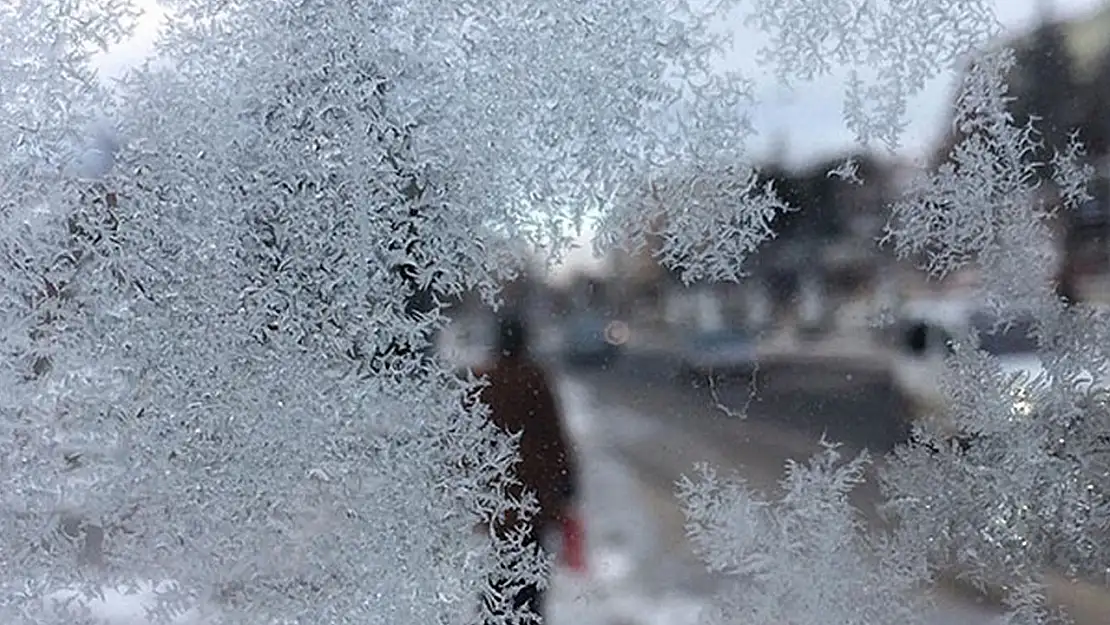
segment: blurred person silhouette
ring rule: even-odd
[[[513,497],[521,497],[523,491],[531,492],[537,500],[538,510],[532,518],[522,519],[511,512],[494,521],[493,532],[503,539],[516,530],[523,534],[529,547],[545,548],[544,539],[555,532],[561,532],[563,557],[574,568],[580,568],[577,519],[572,510],[572,504],[577,495],[577,475],[576,458],[563,423],[559,404],[547,374],[541,365],[530,356],[528,327],[520,314],[511,312],[498,318],[495,353],[491,365],[474,373],[485,376],[488,384],[480,390],[479,398],[489,407],[489,418],[494,425],[510,435],[519,433],[517,462],[511,475],[518,481],[509,491]],[[541,584],[527,584],[512,597],[513,608],[526,610],[522,623],[539,623],[543,613],[545,594]],[[506,592],[508,584],[503,580],[492,579],[490,588],[499,593]],[[496,609],[486,593],[483,599],[492,612]]]

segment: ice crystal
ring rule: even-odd
[[[44,1],[0,5],[0,142],[0,350],[0,620],[17,623],[73,623],[73,616],[42,614],[41,600],[66,585],[96,593],[111,585],[157,582],[161,618],[200,609],[228,623],[448,623],[473,617],[486,575],[542,581],[551,562],[518,539],[467,541],[482,515],[535,504],[505,495],[515,442],[494,431],[466,398],[478,381],[459,379],[428,351],[444,321],[441,301],[475,289],[494,301],[500,282],[517,274],[527,245],[565,246],[568,231],[600,211],[602,247],[661,241],[656,258],[688,281],[740,280],[746,258],[773,235],[774,217],[790,208],[779,189],[762,183],[746,150],[754,92],[745,76],[711,69],[729,39],[713,23],[739,3],[636,0],[513,2],[173,1],[152,61],[108,93],[96,82],[89,55],[128,34],[136,13],[126,0]],[[1013,55],[983,46],[998,26],[984,2],[760,0],[748,20],[771,37],[762,57],[787,84],[849,69],[844,121],[862,143],[898,148],[910,99],[935,77],[971,58],[956,104],[957,143],[949,163],[920,175],[893,208],[890,233],[897,251],[939,276],[975,264],[984,278],[984,299],[1001,323],[1032,311],[1044,376],[1007,380],[970,337],[961,337],[945,382],[953,420],[970,437],[959,447],[924,431],[882,469],[898,531],[877,537],[864,530],[847,494],[864,477],[864,457],[840,466],[832,449],[788,471],[780,498],[759,495],[708,470],[681,485],[693,537],[708,564],[738,583],[715,615],[720,622],[913,623],[922,613],[909,591],[948,562],[1016,581],[1015,616],[1033,624],[1048,619],[1035,580],[1046,565],[1087,573],[1105,565],[1107,402],[1100,387],[1110,344],[1105,315],[1085,306],[1066,308],[1051,295],[1050,220],[1083,200],[1091,170],[1076,139],[1039,164],[1033,126],[1013,124],[1006,81]],[[1036,419],[1015,416],[1014,389],[1035,408]],[[856,181],[852,161],[829,174]]]
[[[710,568],[726,575],[729,580],[708,620],[713,623],[749,622],[862,625],[881,622],[922,623],[929,600],[911,596],[917,586],[928,579],[927,569],[890,537],[870,533],[860,513],[849,500],[850,492],[862,482],[870,460],[865,453],[843,463],[835,445],[829,444],[807,464],[788,463],[779,496],[772,498],[752,490],[741,478],[722,479],[712,468],[701,466],[695,478],[684,478],[677,487],[686,512],[688,530],[697,550]]]

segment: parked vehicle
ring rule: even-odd
[[[1031,335],[1036,319],[1030,317],[1020,317],[1011,323],[997,328],[993,318],[963,303],[950,303],[946,306],[924,307],[918,306],[907,311],[897,331],[892,367],[894,382],[912,406],[909,418],[916,422],[931,418],[941,432],[956,434],[955,423],[934,421],[946,414],[947,398],[940,385],[945,360],[952,352],[958,339],[972,330],[979,336],[980,348],[996,358],[1004,374],[1015,380],[1013,391],[1013,408],[1016,415],[1029,416],[1036,413],[1036,391],[1031,385],[1042,379],[1044,365],[1037,351],[1037,342]],[[1105,375],[1097,376],[1099,385],[1106,385]],[[1094,383],[1096,376],[1091,376],[1090,381]]]
[[[598,313],[581,313],[568,319],[563,332],[563,355],[565,362],[572,365],[601,366],[610,364],[621,354],[623,341],[626,337],[626,327],[621,320],[608,319]]]
[[[679,374],[686,377],[699,377],[749,374],[754,370],[757,360],[757,338],[751,333],[743,329],[724,328],[697,332],[689,337],[679,352]]]

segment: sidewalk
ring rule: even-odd
[[[681,563],[676,561],[673,545],[674,539],[661,524],[650,493],[613,451],[603,424],[597,421],[599,409],[589,393],[566,379],[559,382],[559,395],[563,398],[568,427],[578,449],[582,484],[581,511],[585,521],[588,571],[581,575],[557,569],[549,596],[548,616],[552,625],[695,625],[705,600],[687,590]]]

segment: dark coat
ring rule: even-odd
[[[538,364],[524,356],[502,358],[491,367],[474,372],[484,376],[489,384],[480,390],[480,400],[489,407],[489,417],[493,424],[510,435],[519,432],[519,459],[514,468],[514,475],[525,489],[535,495],[540,509],[526,529],[537,534],[561,522],[571,500],[576,494],[577,478],[575,457],[562,420],[558,402],[545,372]],[[494,526],[500,535],[516,524],[515,514],[509,516]],[[522,493],[519,487],[510,490],[511,495],[518,496]]]

